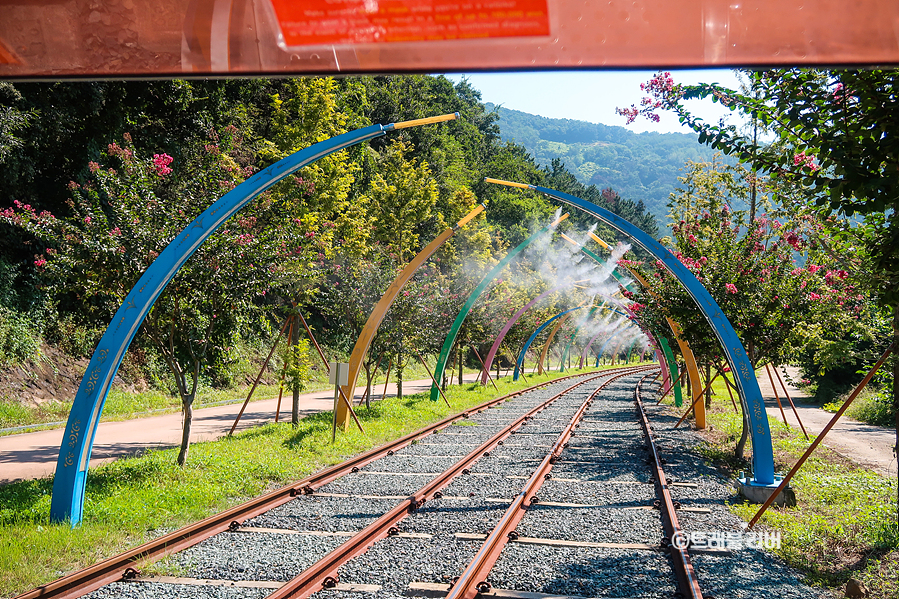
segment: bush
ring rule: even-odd
[[[35,356],[39,351],[41,339],[34,326],[26,316],[10,309],[0,306],[0,364],[4,365],[17,364]]]

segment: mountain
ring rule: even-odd
[[[698,143],[695,135],[676,133],[634,133],[620,126],[612,126],[568,119],[552,119],[505,108],[487,103],[488,110],[498,110],[501,139],[523,145],[541,165],[549,165],[554,158],[559,158],[583,184],[593,184],[600,188],[611,187],[625,199],[643,200],[649,211],[659,217],[659,223],[667,222],[667,198],[677,185],[677,179],[686,161],[710,161],[715,153],[712,149]]]

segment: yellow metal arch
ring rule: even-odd
[[[486,209],[482,203],[470,212],[453,226],[445,230],[408,263],[380,299],[374,308],[355,345],[349,360],[348,385],[341,387],[346,397],[352,399],[356,384],[362,365],[363,360],[380,325],[398,294],[419,268],[459,229]],[[341,401],[338,405],[336,418],[338,424],[344,427],[349,424],[349,411]]]

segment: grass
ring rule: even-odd
[[[88,478],[84,522],[75,528],[48,522],[52,479],[19,482],[0,487],[0,597],[13,596],[184,525],[301,478],[334,463],[408,433],[440,419],[503,394],[562,376],[555,374],[528,377],[528,382],[511,383],[508,378],[499,381],[499,391],[476,384],[449,387],[447,394],[452,410],[441,401],[431,402],[425,394],[388,399],[357,410],[367,434],[363,437],[354,426],[339,436],[336,444],[330,444],[330,413],[319,413],[303,419],[296,428],[284,423],[266,425],[216,441],[192,444],[187,465],[183,469],[175,465],[176,449],[150,451],[138,457],[119,460],[91,470]]]
[[[121,421],[144,416],[180,412],[181,402],[179,397],[154,389],[138,393],[132,393],[114,388],[110,392],[104,405],[102,421]],[[23,430],[0,431],[0,436],[19,433],[40,428],[42,424],[64,422],[68,417],[72,402],[49,401],[39,406],[24,405],[8,398],[1,398],[0,403],[0,429],[19,427],[30,427]],[[241,402],[245,399],[249,389],[247,385],[227,389],[200,388],[194,403],[195,408]],[[334,388],[328,382],[328,374],[323,370],[314,370],[305,393],[320,391]],[[410,363],[404,371],[404,381],[418,380],[430,378],[421,363]],[[258,385],[253,396],[253,401],[274,398],[278,393],[278,384]],[[373,378],[373,385],[385,382],[384,371]],[[359,385],[365,385],[364,369],[360,376]],[[395,369],[391,374],[391,383],[396,381]]]
[[[866,388],[859,395],[846,411],[845,415],[858,421],[882,427],[895,428],[895,417],[891,407],[892,402],[885,392]],[[848,392],[834,401],[823,405],[824,410],[834,413],[840,409],[848,397]]]
[[[897,527],[897,494],[896,481],[860,467],[823,446],[817,448],[791,481],[799,503],[793,508],[770,508],[759,522],[767,528],[781,531],[782,547],[774,552],[805,574],[809,584],[838,590],[850,578],[861,580],[869,589],[871,598],[894,599],[899,596],[899,531]],[[707,413],[708,431],[702,453],[734,476],[738,470],[747,468],[748,462],[735,459],[732,452],[741,432],[741,417],[734,411],[721,380],[712,385],[717,395]],[[799,431],[769,416],[776,470],[787,473],[810,444]],[[730,505],[732,512],[746,521],[755,515],[758,505],[744,501]]]

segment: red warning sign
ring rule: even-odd
[[[272,0],[287,46],[301,46],[325,44],[451,40],[481,38],[540,36],[549,35],[547,0],[492,0],[470,1],[439,0]]]

